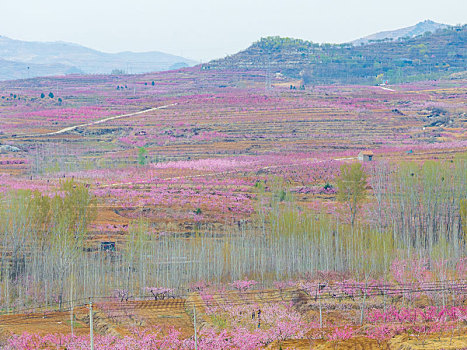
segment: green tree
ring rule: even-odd
[[[140,147],[138,153],[138,164],[142,166],[143,166],[147,164],[147,151],[144,147]]]
[[[97,212],[95,205],[95,200],[89,191],[88,187],[83,184],[77,183],[72,180],[61,181],[60,187],[61,195],[54,196],[50,201],[50,209],[52,213],[51,221],[52,225],[49,232],[50,252],[54,257],[56,262],[54,267],[55,273],[59,280],[64,281],[70,276],[71,268],[83,252],[87,231],[87,227],[90,222],[96,218]],[[64,293],[64,283],[61,283],[58,293],[59,308],[61,309]]]
[[[367,176],[360,163],[353,163],[351,164],[343,164],[341,167],[341,174],[337,181],[338,193],[337,198],[338,200],[347,204],[350,212],[351,224],[353,228],[358,210],[360,204],[366,195]]]
[[[383,82],[384,78],[384,74],[382,72],[380,75],[379,73],[376,77],[376,82],[377,84],[381,84]]]
[[[41,93],[40,97],[43,98],[45,97],[45,94],[43,93]]]
[[[49,98],[53,99],[54,98],[54,94],[51,92],[48,94]]]
[[[52,197],[43,194],[38,191],[21,190],[10,193],[4,199],[0,195],[0,245],[5,253],[1,256],[0,271],[0,279],[10,278],[11,280],[22,281],[24,277],[29,281],[29,273],[36,273],[45,284],[50,283],[57,285],[53,292],[58,299],[61,308],[67,282],[71,277],[72,269],[76,262],[83,257],[88,224],[95,219],[97,213],[94,199],[86,185],[69,180],[60,183],[59,193]],[[21,283],[17,282],[14,293],[18,294]],[[36,272],[27,267],[31,262],[35,265]]]
[[[461,223],[462,229],[464,233],[465,239],[467,242],[467,199],[462,199],[460,202],[460,209]]]

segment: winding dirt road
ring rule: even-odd
[[[17,137],[22,137],[20,138],[29,137],[50,136],[62,134],[76,129],[104,123],[110,121],[123,118],[144,114],[153,111],[167,108],[173,106],[177,105],[177,103],[172,103],[174,104],[165,105],[144,110],[136,112],[108,117],[102,119],[87,123],[68,127],[52,132],[38,134],[28,135],[17,135]]]

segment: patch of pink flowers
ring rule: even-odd
[[[252,280],[237,280],[230,284],[232,287],[240,291],[245,291],[251,288],[257,284],[259,282]]]

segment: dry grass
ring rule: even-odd
[[[32,333],[36,333],[42,335],[53,333],[66,334],[71,333],[70,312],[45,312],[41,313],[20,314],[8,315],[4,315],[0,316],[0,332],[5,335],[12,333],[17,334],[21,334],[25,332]],[[74,325],[74,333],[78,335],[84,335],[89,333],[89,326],[84,322],[80,321],[80,319],[84,319],[89,312],[87,308],[82,307],[74,309],[75,318]]]
[[[440,349],[447,350],[454,350],[467,349],[467,336],[464,331],[451,334],[447,333],[439,334],[433,334],[426,336],[417,337],[406,335],[406,334],[397,336],[393,338],[388,342],[391,350],[436,350]]]

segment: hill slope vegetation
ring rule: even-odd
[[[358,84],[369,84],[380,83],[387,80],[391,83],[428,79],[435,79],[465,70],[466,64],[467,25],[456,27],[452,27],[432,33],[428,33],[412,38],[405,38],[395,41],[378,42],[355,46],[350,43],[346,44],[319,44],[297,39],[277,37],[266,37],[252,44],[249,48],[234,55],[207,63],[202,67],[206,69],[255,70],[265,70],[271,73],[281,73],[293,78],[301,78],[305,84],[327,84],[331,83]]]

